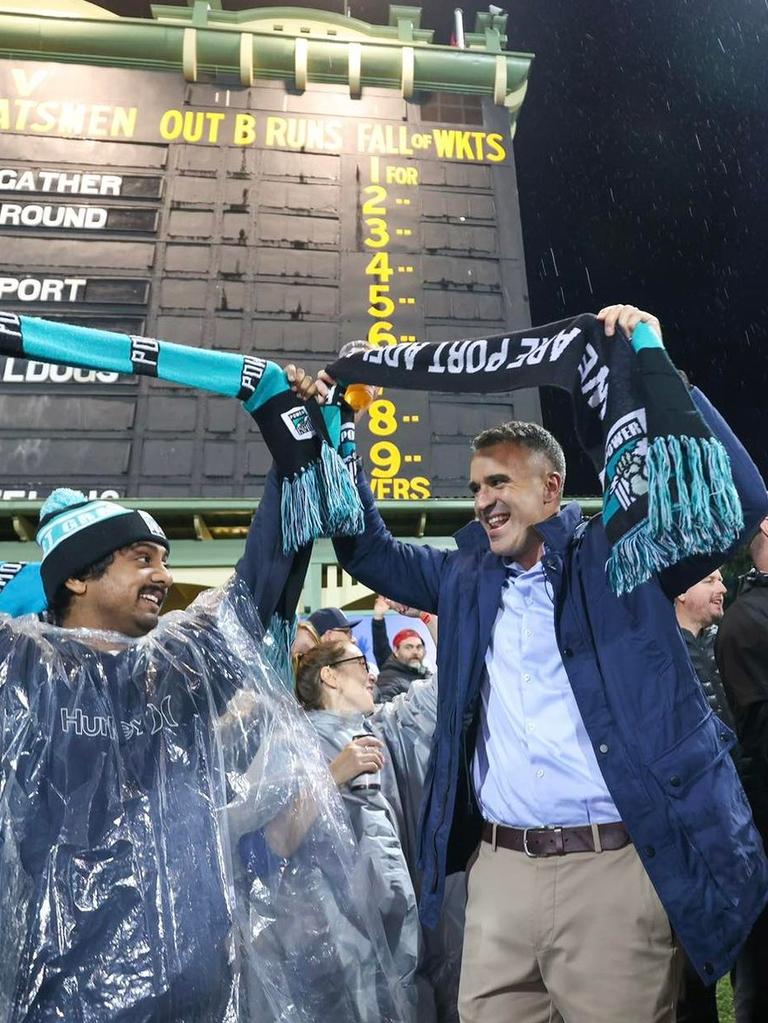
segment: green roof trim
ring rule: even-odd
[[[153,5],[153,19],[84,16],[91,6],[71,0],[71,16],[61,17],[23,4],[0,10],[0,57],[179,72],[190,82],[209,76],[235,75],[245,87],[259,79],[284,81],[301,90],[314,83],[347,84],[354,97],[365,86],[396,89],[407,99],[417,92],[445,91],[489,96],[510,112],[512,135],[525,94],[533,54],[506,50],[506,15],[478,14],[475,33],[466,34],[467,50],[432,43],[433,31],[420,28],[420,7],[391,4],[388,25],[376,25],[334,13],[301,8],[273,7],[242,11],[226,11],[207,0],[193,0],[188,7]]]
[[[173,544],[173,564],[177,567],[204,567],[233,566],[242,553],[246,532],[258,501],[239,499],[120,499],[122,505],[150,512],[163,527]],[[381,500],[377,506],[390,530],[400,538],[429,543],[439,547],[450,546],[453,533],[473,519],[473,502],[462,498],[409,501]],[[38,561],[40,553],[34,539],[41,501],[0,501],[0,561]],[[597,513],[601,507],[601,499],[594,497],[568,498],[577,501],[588,516]],[[316,555],[322,548],[327,559],[330,555],[329,541],[318,541]]]

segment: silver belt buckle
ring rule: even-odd
[[[523,850],[526,856],[533,858],[541,858],[535,853],[530,851],[528,847],[528,831],[547,831],[558,832],[562,835],[563,827],[549,825],[540,827],[527,827],[523,829]],[[561,852],[556,849],[553,854],[560,855],[564,854],[564,850]]]
[[[535,853],[532,853],[529,849],[527,840],[528,836],[528,832],[534,830],[541,830],[537,828],[531,828],[527,827],[523,829],[523,850],[526,856],[530,858],[538,858]]]

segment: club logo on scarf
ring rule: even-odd
[[[140,375],[157,376],[160,345],[157,339],[130,335],[131,346],[130,357],[133,373]]]
[[[293,438],[298,441],[311,440],[315,435],[315,430],[309,418],[308,412],[304,406],[297,406],[280,414],[283,422]]]
[[[605,452],[605,467],[601,477],[604,485],[606,512],[613,506],[613,511],[617,511],[616,504],[625,511],[636,501],[648,493],[646,458],[648,445],[645,408],[627,413],[615,422],[606,439]]]
[[[267,365],[266,361],[260,358],[249,355],[243,356],[243,364],[240,379],[240,389],[237,396],[240,401],[248,401],[253,395],[262,378]]]

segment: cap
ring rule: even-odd
[[[351,629],[360,622],[360,619],[349,621],[340,609],[331,607],[332,608],[321,608],[309,615],[308,620],[315,629],[321,638],[327,632],[333,629]]]
[[[393,638],[392,644],[394,648],[398,648],[402,642],[410,638],[415,638],[423,643],[423,639],[419,632],[410,628],[404,628],[397,633]]]

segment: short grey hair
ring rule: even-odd
[[[516,444],[530,450],[544,455],[553,470],[561,476],[561,487],[565,487],[566,465],[563,449],[554,436],[542,426],[536,423],[521,421],[509,421],[481,432],[472,441],[472,452],[476,453],[485,449],[499,444],[508,443]]]

